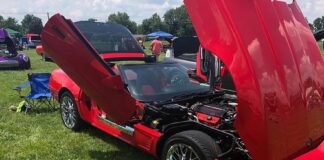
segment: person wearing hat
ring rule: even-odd
[[[160,42],[160,37],[156,37],[156,39],[152,41],[151,45],[151,49],[153,56],[154,54],[158,62],[159,58],[163,45],[161,41]]]

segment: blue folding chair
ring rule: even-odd
[[[24,99],[26,103],[25,106],[25,113],[30,109],[38,107],[42,105],[46,105],[51,109],[49,110],[54,110],[55,108],[54,100],[50,92],[49,87],[49,81],[51,74],[49,73],[31,73],[33,74],[28,74],[28,80],[29,82],[23,84],[13,89],[19,93],[20,98]],[[23,88],[28,87],[26,86],[30,86],[30,93],[26,96],[22,96],[21,92]]]

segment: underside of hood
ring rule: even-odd
[[[233,78],[237,92],[239,107],[235,127],[250,153],[254,159],[291,159],[309,150],[322,140],[324,133],[324,107],[323,103],[324,85],[324,64],[320,50],[308,25],[296,2],[289,4],[280,1],[272,0],[185,0],[185,4],[197,33],[202,46],[216,55],[223,61]]]

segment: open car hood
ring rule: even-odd
[[[324,133],[324,107],[323,103],[324,85],[324,65],[322,56],[313,35],[308,26],[304,17],[295,1],[290,4],[284,2],[273,0],[205,0],[201,1],[195,0],[185,0],[185,4],[192,20],[202,46],[218,56],[225,64],[232,76],[236,87],[239,105],[235,126],[253,158],[258,159],[290,159],[306,152],[316,145],[322,140]]]
[[[135,101],[126,90],[120,76],[115,74],[111,68],[105,63],[96,50],[74,24],[71,20],[66,20],[63,16],[56,14],[46,24],[42,32],[42,43],[45,54],[53,59],[53,60],[89,97],[91,97],[102,110],[107,113],[107,117],[111,120],[119,124],[123,124],[130,120],[135,113],[136,108]],[[118,56],[118,53],[113,54]]]

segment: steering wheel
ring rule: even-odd
[[[184,86],[188,84],[189,83],[189,79],[187,75],[185,74],[187,73],[184,73],[177,69],[173,69],[175,70],[170,71],[169,76],[170,74],[169,82],[170,86]]]

